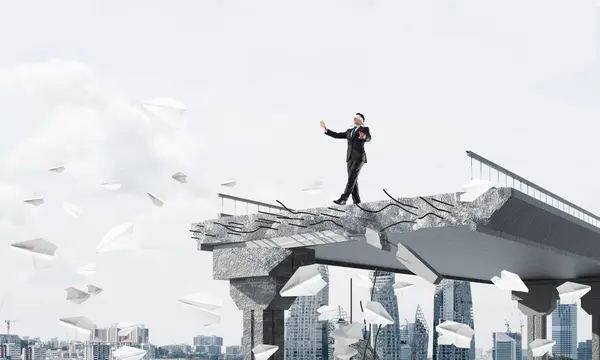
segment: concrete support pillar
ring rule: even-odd
[[[585,311],[592,317],[592,360],[600,360],[600,281],[596,282],[587,282],[583,284],[591,286],[591,290],[581,298],[581,308]]]
[[[558,292],[555,284],[546,284],[544,285],[528,285],[529,292],[527,293],[512,291],[513,299],[518,301],[518,307],[521,312],[527,316],[527,325],[528,329],[527,338],[528,360],[548,360],[549,354],[539,357],[534,357],[529,345],[533,341],[539,339],[547,339],[547,316],[551,314],[556,308],[558,299]]]

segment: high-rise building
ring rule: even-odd
[[[560,301],[552,314],[552,339],[557,343],[553,346],[552,351],[554,357],[564,357],[572,359],[576,359],[578,354],[577,353],[577,304],[560,304]]]
[[[27,345],[29,346],[23,348],[22,351],[21,359],[24,360],[45,360],[47,351],[45,348],[37,344],[35,345]]]
[[[323,279],[326,281],[327,285],[315,296],[308,296],[298,297],[289,310],[290,315],[285,324],[285,360],[326,360],[328,357],[328,321],[318,321],[318,308],[329,303],[329,277],[327,265],[319,265],[319,270]]]
[[[516,351],[517,348],[515,339],[502,332],[494,332],[493,335],[493,360],[522,360],[519,358],[517,358]]]
[[[397,298],[394,291],[395,277],[395,273],[380,271],[371,271],[370,277],[374,284],[373,301],[379,302],[390,315],[395,323],[380,328],[378,335],[375,329],[372,330],[373,336],[377,335],[377,342],[375,345],[375,350],[377,354],[381,359],[392,360],[401,360],[401,347],[402,349],[400,330],[398,304]]]
[[[522,339],[522,334],[520,333],[507,331],[505,334],[515,340],[516,354],[516,359],[518,360],[522,360],[523,356]]]
[[[111,346],[102,340],[100,339],[90,340],[90,341],[86,343],[85,350],[85,360],[109,360],[111,352]]]
[[[201,354],[216,355],[221,354],[222,350],[223,342],[223,338],[216,336],[206,336],[200,335],[193,338],[193,344],[195,347],[195,351]]]
[[[578,353],[577,360],[592,360],[592,340],[587,340],[584,342],[579,342],[578,347]]]
[[[453,345],[439,345],[437,339],[438,339],[437,326],[445,321],[452,321],[468,325],[474,330],[473,308],[470,283],[466,281],[450,280],[444,279],[436,287],[434,298],[433,351],[432,360],[475,360],[475,335],[471,342],[471,348],[467,349],[459,348]]]
[[[242,360],[242,357],[241,346],[237,345],[232,345],[234,346],[227,346],[225,350],[225,360]]]
[[[410,348],[411,353],[410,356],[410,360],[428,360],[429,328],[421,308],[420,305],[417,305],[414,322],[409,326]]]
[[[410,352],[411,354],[410,345],[411,331],[414,327],[407,321],[405,325],[400,325],[400,331],[401,353],[401,360],[410,360]]]

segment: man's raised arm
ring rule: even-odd
[[[361,139],[365,141],[365,142],[369,142],[371,139],[370,131],[368,127],[363,127],[359,133],[359,139]]]
[[[324,129],[324,133],[329,136],[338,139],[342,139],[346,138],[346,132],[342,132],[342,133],[332,131],[328,129],[327,128],[323,120],[322,122],[321,120],[320,124],[323,129]]]

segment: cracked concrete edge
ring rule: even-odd
[[[392,200],[384,200],[360,204],[362,208],[374,211],[386,209],[376,213],[371,213],[360,209],[355,205],[337,206],[296,210],[310,214],[292,214],[288,212],[270,215],[262,214],[254,214],[202,221],[191,226],[194,236],[199,238],[198,245],[206,243],[219,244],[226,244],[278,237],[296,235],[329,230],[342,230],[355,234],[365,234],[366,226],[379,231],[384,230],[391,233],[404,233],[424,228],[469,226],[474,229],[476,225],[486,225],[490,218],[513,194],[513,188],[493,188],[472,202],[459,202],[460,193],[451,193],[425,197],[399,198],[398,201],[409,206],[403,206]],[[267,219],[280,222],[272,225],[256,222],[257,219]],[[276,215],[290,217],[294,220],[277,218]],[[414,221],[414,223],[403,223],[392,225],[401,221]],[[417,218],[429,213],[431,214],[421,219]],[[237,233],[241,229],[249,233]],[[229,225],[228,229],[218,224]],[[257,230],[258,226],[269,227]],[[233,223],[244,224],[241,227]],[[417,216],[411,214],[407,211],[414,212]]]

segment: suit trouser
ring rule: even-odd
[[[354,202],[360,202],[360,197],[358,184],[357,180],[360,172],[364,163],[360,160],[356,160],[350,159],[347,163],[347,168],[348,178],[346,187],[343,194],[339,198],[346,201],[351,194]]]

